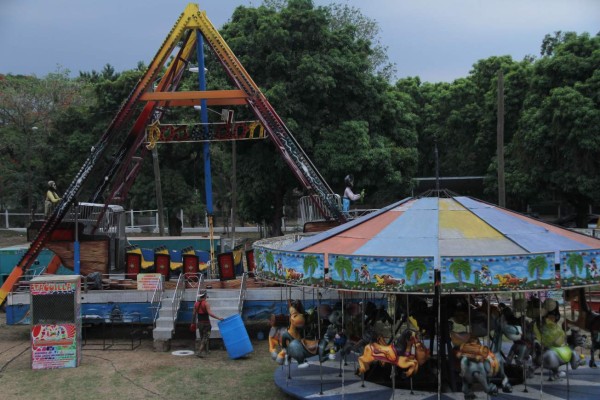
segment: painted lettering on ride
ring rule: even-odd
[[[69,282],[42,282],[38,283],[31,283],[30,285],[31,295],[39,295],[58,294],[56,293],[64,294],[68,294],[75,293],[76,287],[75,283]]]

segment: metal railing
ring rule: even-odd
[[[243,309],[244,300],[245,302],[247,284],[248,274],[247,272],[244,272],[241,279],[240,290],[238,305],[238,314],[242,315],[241,314]]]
[[[154,309],[153,318],[152,322],[155,327],[156,325],[156,321],[158,317],[164,291],[163,290],[163,281],[161,277],[157,286],[154,291],[150,304],[150,309]]]
[[[185,290],[186,285],[185,274],[180,274],[178,279],[172,301],[171,306],[173,325],[177,319],[177,315],[180,307],[182,297]]]
[[[204,287],[204,276],[203,274],[199,272],[198,275],[198,284],[195,299],[196,300],[200,294],[200,290],[201,292],[203,285]]]
[[[309,221],[322,220],[335,218],[329,211],[329,210],[323,199],[319,196],[315,195],[300,197],[298,204],[299,215],[302,225]],[[337,194],[332,194],[327,196],[330,201],[338,206],[341,211],[341,197]],[[324,214],[321,210],[325,210]],[[316,205],[318,202],[319,206]]]

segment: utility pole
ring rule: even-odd
[[[497,157],[498,179],[498,205],[501,207],[506,207],[504,159],[504,79],[502,69],[498,70],[497,107]]]

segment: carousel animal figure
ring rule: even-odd
[[[269,336],[269,350],[273,359],[281,364],[285,361],[286,350],[288,343],[295,339],[299,340],[303,338],[303,331],[305,323],[304,309],[301,300],[297,300],[293,301],[288,301],[289,317],[289,323],[287,327],[274,326],[273,320],[277,318],[272,318],[272,327]]]
[[[289,358],[295,359],[298,363],[298,368],[305,368],[309,366],[307,359],[314,356],[319,356],[319,361],[323,362],[329,359],[335,359],[335,357],[332,358],[330,353],[326,351],[329,342],[334,342],[337,329],[331,325],[332,329],[328,329],[323,339],[318,340],[300,339],[292,339],[285,333],[283,334],[284,340],[288,340],[287,345],[284,350],[285,352],[284,358],[291,359]],[[284,359],[280,362],[280,359],[278,355],[277,361],[283,365]]]
[[[531,378],[533,375],[534,367],[533,363],[534,359],[539,359],[539,354],[541,354],[541,344],[535,340],[534,331],[533,332],[534,322],[532,321],[526,321],[524,317],[521,318],[521,325],[523,328],[523,334],[521,338],[513,341],[513,342],[506,358],[508,364],[513,364],[521,367],[524,369],[526,378]]]
[[[579,307],[579,313],[576,321],[566,320],[567,326],[573,325],[590,332],[591,338],[591,343],[589,367],[593,368],[597,368],[595,360],[595,352],[600,350],[600,314],[590,309],[585,297],[585,291],[584,287],[583,288],[565,291],[567,301],[572,301],[576,298],[578,299]]]
[[[418,324],[414,318],[409,317],[409,326],[392,344],[384,344],[380,341],[370,343],[365,345],[362,355],[358,358],[359,366],[356,371],[356,375],[360,375],[368,371],[371,363],[375,361],[392,364],[403,370],[406,377],[412,377],[418,370],[420,365],[424,364],[429,357],[429,350],[423,346],[418,337]]]
[[[512,393],[512,387],[504,370],[504,359],[501,351],[502,337],[504,336],[513,341],[521,338],[522,332],[520,322],[512,313],[511,308],[499,306],[498,309],[499,315],[490,313],[491,321],[494,331],[492,338],[492,349],[482,345],[477,337],[471,336],[467,341],[460,345],[457,355],[460,359],[462,383],[462,389],[466,400],[470,400],[476,398],[473,388],[474,383],[479,383],[487,394],[494,395],[498,393],[498,387],[488,379],[496,376],[501,379],[502,392],[507,393]]]
[[[364,315],[364,321],[365,325],[373,326],[379,321],[385,323],[393,324],[393,320],[386,310],[384,305],[377,306],[374,302],[369,301],[365,304]]]
[[[573,369],[576,369],[586,361],[584,356],[575,351],[575,347],[582,346],[585,342],[585,337],[579,334],[579,330],[572,330],[572,334],[566,337],[566,345],[563,340],[562,345],[546,347],[542,354],[535,358],[535,363],[550,371],[549,381],[553,381],[561,377],[559,370],[560,366],[567,364]],[[542,338],[541,341],[555,341],[552,343],[557,344],[561,337],[564,338],[564,330],[562,336],[551,332],[558,329],[562,330],[558,324],[554,323],[551,319],[547,319],[541,334]],[[552,339],[544,338],[544,334],[549,335]]]
[[[337,333],[338,339],[340,339],[337,325],[331,323],[326,333],[322,339],[308,339],[304,337],[303,332],[306,321],[304,310],[301,302],[298,300],[289,302],[289,325],[287,329],[279,329],[277,334],[270,336],[270,349],[272,357],[281,365],[289,363],[290,359],[295,359],[298,363],[298,368],[305,368],[309,366],[307,359],[314,356],[319,356],[319,361],[323,362],[331,358],[325,350],[330,342],[335,342]],[[335,314],[337,311],[333,311],[330,316]],[[279,347],[280,351],[276,352]]]
[[[567,364],[574,370],[584,362],[584,356],[574,351],[575,347],[583,345],[585,341],[585,337],[581,336],[577,330],[572,330],[568,337],[558,321],[559,317],[555,312],[548,312],[547,310],[552,308],[552,304],[544,309],[542,313],[543,318],[539,327],[537,323],[533,325],[533,330],[536,340],[542,345],[542,350],[534,358],[534,364],[550,370],[549,380],[554,380],[561,377],[558,370],[560,366]]]
[[[323,337],[324,341],[323,353],[319,353],[322,359],[325,351],[329,352],[329,359],[334,360],[338,351],[342,357],[342,361],[346,362],[347,355],[349,354],[353,346],[346,333],[345,329],[343,329],[342,314],[340,310],[335,310],[329,315],[328,320],[329,324]]]

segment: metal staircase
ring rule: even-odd
[[[174,332],[178,314],[185,290],[186,282],[184,274],[180,274],[175,290],[172,292],[165,292],[160,302],[160,306],[158,310],[158,315],[155,321],[155,327],[153,330],[153,338],[155,343],[167,342],[171,340]]]
[[[207,289],[211,311],[216,315],[222,318],[226,318],[230,316],[238,314],[241,315],[246,292],[247,273],[243,274],[239,292],[238,290],[232,289]],[[218,339],[222,337],[217,323],[219,322],[210,317],[211,323],[211,339]],[[196,337],[198,334],[196,331]]]

